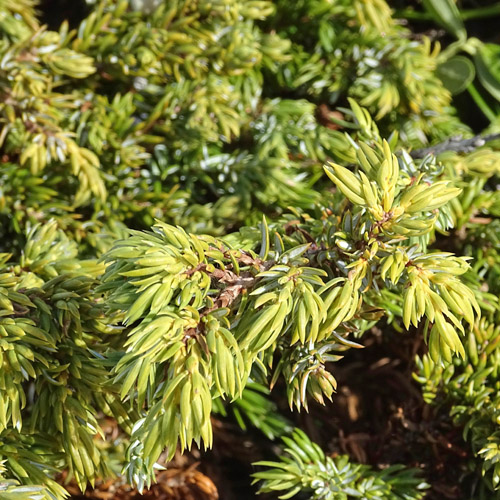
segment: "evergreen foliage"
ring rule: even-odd
[[[284,436],[285,450],[287,456],[283,456],[280,462],[260,462],[255,465],[267,466],[270,470],[254,474],[256,480],[263,480],[262,492],[290,490],[279,497],[284,499],[289,498],[302,491],[310,493],[310,499],[327,500],[346,500],[353,498],[397,500],[418,500],[424,498],[425,490],[429,486],[417,478],[412,470],[405,470],[399,466],[393,466],[382,471],[373,471],[367,466],[351,464],[348,457],[343,456],[334,458],[327,457],[318,445],[312,442],[300,429],[296,429],[290,438]]]
[[[498,369],[500,246],[500,168],[497,46],[468,37],[458,9],[451,0],[424,3],[428,15],[458,39],[445,49],[400,23],[385,0],[181,0],[161,1],[95,0],[75,30],[65,22],[54,32],[43,25],[34,0],[0,0],[0,399],[0,498],[61,500],[68,495],[57,475],[64,470],[83,491],[99,479],[121,474],[141,490],[152,485],[156,471],[180,449],[209,448],[213,443],[212,415],[232,415],[243,429],[254,425],[269,439],[283,438],[285,455],[278,461],[259,461],[255,475],[262,492],[279,491],[285,499],[302,492],[318,499],[378,498],[421,499],[429,486],[419,472],[398,463],[379,470],[338,456],[330,457],[283,417],[269,397],[269,389],[283,388],[290,410],[302,411],[336,397],[335,363],[364,345],[364,335],[374,327],[423,336],[428,350],[417,357],[415,378],[422,384],[424,396],[460,425],[475,457],[470,469],[482,468],[484,478],[473,494],[496,495],[500,485]],[[450,74],[461,63],[471,95],[490,121],[490,140],[474,142],[470,150],[440,149],[438,143],[458,134],[470,139],[473,130],[458,119],[451,96],[460,89]],[[120,438],[111,443],[102,426],[104,417],[115,419]],[[472,84],[476,69],[483,93]]]

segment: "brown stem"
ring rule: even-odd
[[[410,152],[410,156],[415,159],[419,159],[423,158],[429,154],[437,155],[438,154],[447,151],[454,151],[458,153],[469,153],[480,147],[484,146],[488,142],[495,140],[500,139],[500,133],[495,134],[491,134],[483,136],[477,135],[468,139],[464,139],[460,136],[451,137],[443,142],[429,147],[413,150],[415,151]]]

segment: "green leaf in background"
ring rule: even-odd
[[[432,15],[436,22],[443,26],[448,31],[460,40],[465,40],[467,35],[459,10],[453,0],[423,0],[423,4],[426,10]]]
[[[500,101],[500,45],[496,44],[482,44],[477,52],[475,56],[475,62],[479,79],[481,83],[489,93],[499,101]]]
[[[438,66],[436,72],[446,88],[453,94],[458,94],[465,90],[470,83],[474,80],[475,74],[475,69],[471,60],[463,56],[455,56]]]

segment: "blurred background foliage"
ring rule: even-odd
[[[188,229],[218,234],[255,221],[257,211],[278,215],[288,206],[311,207],[322,188],[320,165],[327,159],[350,162],[344,130],[353,120],[335,108],[345,106],[350,96],[377,118],[383,137],[398,129],[401,145],[415,147],[459,133],[470,134],[470,130],[456,118],[450,95],[435,70],[440,61],[439,45],[425,37],[418,39],[392,15],[385,2],[324,2],[273,3],[264,1],[203,2],[179,1],[162,4],[151,13],[139,3],[99,2],[85,8],[87,16],[77,23],[72,15],[73,30],[64,22],[50,31],[36,19],[32,2],[4,2],[2,57],[2,130],[3,172],[22,164],[15,174],[6,173],[1,202],[6,217],[4,232],[21,234],[27,223],[53,216],[94,252],[102,251],[97,234],[119,232],[119,223],[134,227],[150,227],[155,217],[177,223]],[[46,8],[49,19],[56,5],[49,3]]]

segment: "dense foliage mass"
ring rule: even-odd
[[[425,346],[416,354],[414,378],[439,418],[451,418],[468,442],[467,462],[457,478],[468,498],[500,498],[499,360],[500,318],[500,189],[500,47],[467,35],[463,19],[481,15],[481,9],[461,13],[452,0],[423,1],[423,11],[408,9],[395,14],[385,0],[176,0],[162,1],[96,0],[73,28],[66,22],[48,29],[34,0],[0,0],[0,356],[0,497],[8,499],[62,499],[68,495],[62,480],[74,480],[81,490],[115,474],[142,490],[155,482],[155,472],[179,451],[212,447],[214,418],[233,417],[243,428],[258,427],[270,441],[281,437],[283,456],[256,462],[254,478],[262,492],[277,492],[284,499],[302,493],[317,499],[421,499],[433,485],[416,464],[361,464],[346,455],[331,455],[283,416],[269,396],[281,391],[291,410],[302,411],[337,397],[336,363],[362,347],[373,329],[424,338]],[[490,123],[484,131],[460,121],[451,97],[466,90]],[[446,29],[445,49],[406,21],[419,16]],[[117,429],[112,440],[106,429],[111,420]]]

